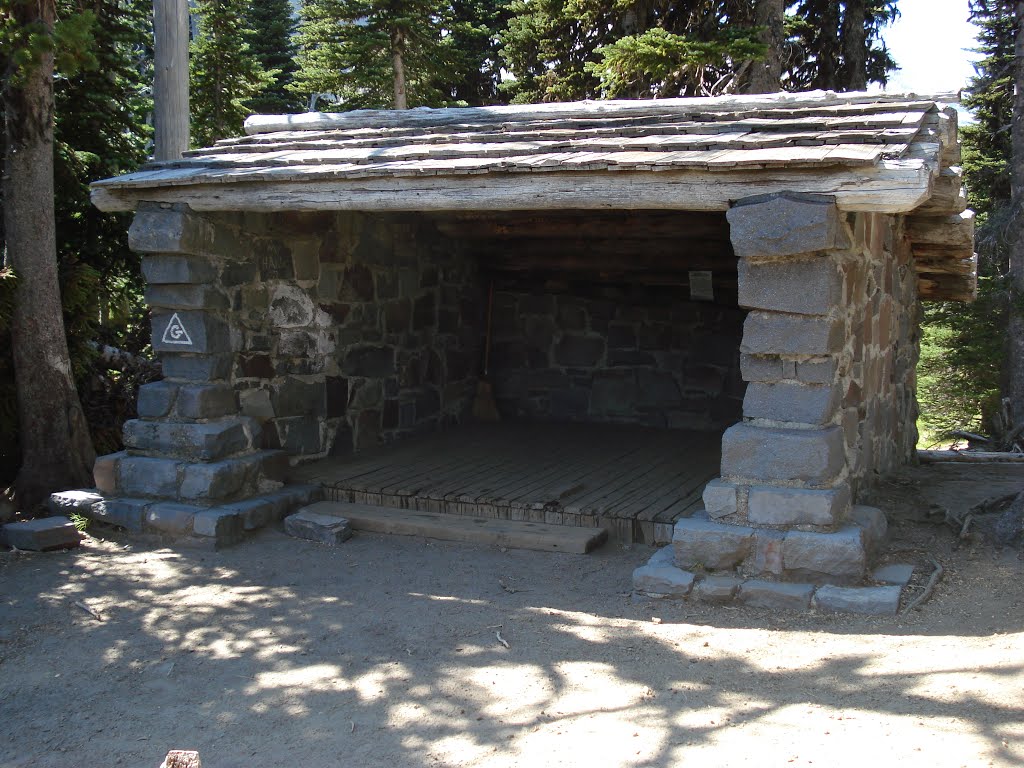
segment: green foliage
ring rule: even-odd
[[[962,162],[970,207],[977,212],[976,247],[979,257],[979,297],[973,304],[939,303],[925,305],[919,389],[923,425],[940,436],[956,428],[989,432],[998,406],[1005,347],[1007,316],[1008,227],[1010,223],[1010,173],[1014,51],[1015,38],[1014,3],[1007,0],[971,0],[971,18],[979,28],[979,50],[983,55],[964,102],[974,113],[976,124],[962,128],[963,156]]]
[[[292,83],[297,67],[295,60],[297,48],[293,37],[296,25],[289,0],[255,0],[249,3],[246,14],[246,25],[253,33],[249,43],[252,54],[266,73],[274,73],[261,92],[249,99],[246,105],[251,112],[259,114],[285,114],[303,111],[305,104],[288,87]]]
[[[149,130],[144,119],[151,108],[147,87],[151,80],[147,47],[150,36],[150,0],[58,0],[60,43],[89,54],[56,56],[54,156],[55,190],[55,225],[64,320],[73,370],[97,448],[116,451],[119,444],[103,437],[120,431],[121,420],[115,422],[105,414],[112,413],[111,398],[118,398],[121,412],[135,396],[113,380],[126,377],[106,371],[99,362],[92,342],[97,341],[137,353],[148,345],[147,316],[143,303],[139,259],[127,246],[128,216],[103,213],[89,203],[89,182],[133,170],[145,160]],[[17,412],[9,328],[13,307],[15,277],[10,270],[0,270],[0,436],[0,483],[12,480],[19,463]]]
[[[792,13],[787,22],[788,41],[786,45],[787,57],[784,66],[783,83],[786,90],[799,91],[818,88],[842,91],[850,89],[852,73],[843,53],[842,39],[843,17],[846,5],[830,0],[802,0],[790,9]],[[865,72],[868,83],[886,84],[889,72],[897,68],[882,38],[882,30],[899,16],[898,0],[866,0],[865,5]]]
[[[510,0],[452,0],[446,23],[447,28],[442,41],[447,50],[444,58],[451,63],[448,71],[437,74],[447,102],[451,104],[473,106],[502,103],[500,90],[503,62],[500,52],[500,33],[510,17]]]
[[[608,98],[644,96],[663,97],[698,92],[704,83],[720,80],[723,75],[736,69],[739,62],[764,57],[767,47],[756,39],[756,30],[726,29],[713,40],[705,41],[655,28],[638,35],[628,35],[607,46],[596,49],[602,61],[585,63],[585,70],[598,77],[602,94]]]
[[[301,94],[333,94],[340,102],[338,109],[391,108],[394,98],[394,77],[393,54],[397,48],[401,53],[405,71],[408,106],[441,106],[449,101],[442,82],[452,70],[448,49],[442,39],[449,16],[449,5],[439,0],[306,0],[301,8],[298,38],[298,70],[292,89]]]
[[[193,145],[206,147],[219,139],[242,135],[244,118],[253,113],[247,103],[275,84],[278,71],[266,71],[251,49],[254,33],[246,24],[247,0],[198,0],[195,7],[199,22],[199,31],[191,46],[190,67],[190,103],[192,120],[191,131]]]

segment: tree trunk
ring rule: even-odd
[[[755,19],[756,26],[764,28],[758,39],[768,47],[765,58],[752,64],[748,93],[773,93],[779,91],[782,71],[782,47],[784,36],[784,15],[785,7],[784,0],[758,0]]]
[[[826,2],[821,14],[818,44],[818,49],[815,53],[819,58],[818,73],[814,87],[831,90],[838,90],[838,70],[837,66],[839,54],[839,2]]]
[[[1014,220],[1011,231],[1013,235],[1009,250],[1009,269],[1010,293],[1008,333],[1007,376],[1008,396],[1011,402],[1011,419],[1014,425],[1024,422],[1024,2],[1015,2],[1016,37],[1015,42],[1015,89],[1011,135],[1012,147],[1011,174],[1011,201]]]
[[[867,87],[866,58],[867,54],[866,41],[866,15],[865,0],[848,0],[845,4],[845,13],[842,25],[842,41],[844,57],[843,77],[840,86],[844,91],[864,91]]]
[[[7,254],[17,278],[11,330],[22,455],[17,484],[19,506],[26,512],[44,501],[50,491],[90,486],[95,455],[73,379],[64,327],[58,279],[54,216],[53,151],[53,51],[43,51],[23,65],[16,82],[7,77],[4,98],[7,149],[3,173]],[[13,4],[8,12],[20,29],[36,24],[52,32],[55,15],[54,0],[41,0]]]
[[[405,34],[402,29],[393,29],[391,36],[391,44],[394,75],[394,97],[393,108],[397,110],[403,110],[408,108],[406,90],[406,83],[404,62]]]

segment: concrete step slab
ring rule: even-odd
[[[69,518],[62,516],[49,517],[11,523],[0,527],[0,542],[17,549],[33,551],[42,551],[73,548],[80,544],[81,536]]]

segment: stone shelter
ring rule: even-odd
[[[854,504],[876,477],[914,459],[920,300],[972,298],[976,281],[972,219],[961,188],[956,112],[939,97],[815,93],[251,117],[244,136],[93,185],[93,202],[104,211],[135,211],[129,242],[142,255],[155,347],[165,379],[140,388],[137,418],[124,426],[125,451],[97,460],[94,515],[126,526],[224,543],[320,493],[344,500],[580,525],[610,525],[616,535],[653,542],[676,539],[676,565],[852,583],[863,576],[873,528]],[[436,480],[481,460],[478,469],[510,474],[504,493],[484,494],[467,469],[433,502],[404,479],[417,474]],[[472,428],[472,403],[484,373],[492,384],[502,424]],[[518,445],[520,459],[483,459],[503,443]],[[514,504],[513,487],[530,503]]]

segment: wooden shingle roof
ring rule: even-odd
[[[107,210],[127,210],[141,200],[185,202],[198,209],[320,209],[421,210],[578,208],[639,208],[724,210],[732,199],[784,189],[835,194],[840,205],[850,210],[908,211],[927,201],[942,170],[957,161],[956,113],[937,98],[906,95],[815,93],[635,101],[611,101],[454,109],[425,109],[251,117],[246,123],[247,136],[218,142],[215,146],[190,152],[182,160],[150,164],[138,172],[93,184],[94,203]]]

